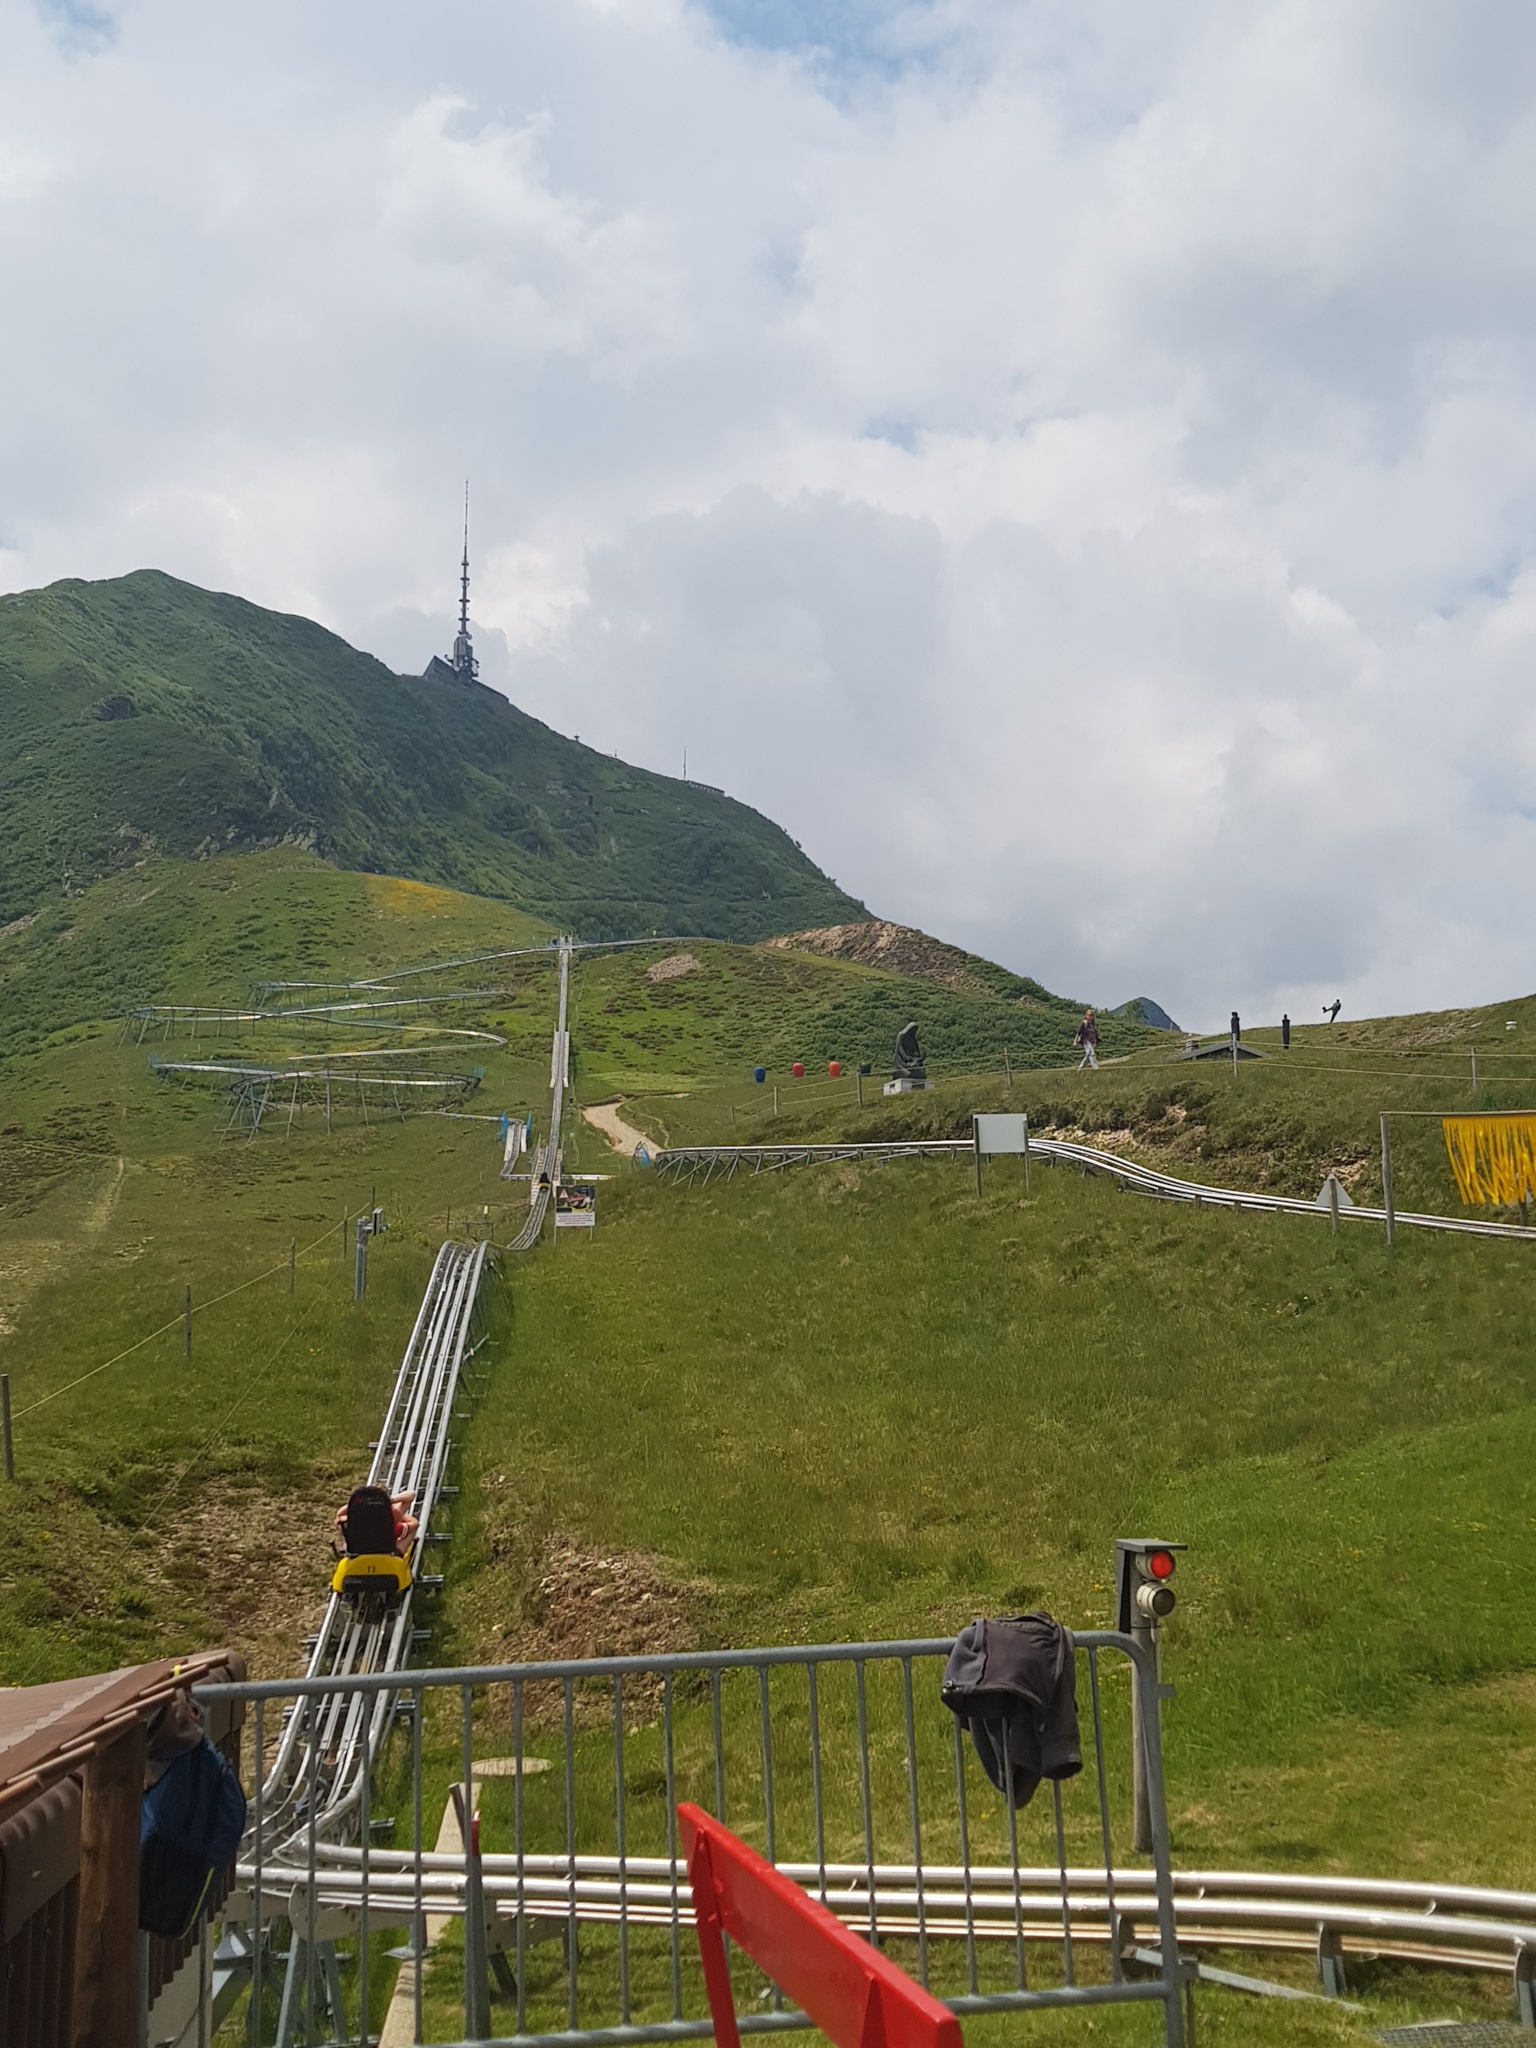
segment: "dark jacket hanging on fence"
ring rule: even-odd
[[[1031,1799],[1042,1777],[1063,1779],[1081,1772],[1082,1762],[1075,1693],[1075,1651],[1071,1632],[1043,1611],[1025,1615],[975,1620],[960,1634],[948,1659],[941,1697],[971,1735],[985,1775],[998,1790],[1005,1791],[1011,1770],[1015,1804],[1021,1808]]]

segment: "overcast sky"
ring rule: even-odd
[[[592,745],[720,785],[773,816],[869,906],[1100,1002],[1150,993],[1183,1022],[1388,1009],[1491,1000],[1536,987],[1536,22],[1531,0],[968,0],[908,7],[879,0],[324,0],[0,0],[0,588],[151,566],[316,618],[406,670],[451,639],[463,478],[473,478],[474,616],[486,679]]]

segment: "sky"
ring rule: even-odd
[[[484,680],[586,744],[715,784],[772,816],[870,910],[971,947],[1084,1000],[1153,996],[1185,1024],[1376,1012],[1495,1000],[1536,988],[1536,10],[1523,0],[739,0],[302,0],[0,0],[0,589],[153,567],[318,620],[406,672],[452,640],[464,479],[472,483],[473,618]]]

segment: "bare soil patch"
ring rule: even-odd
[[[311,1490],[276,1493],[246,1475],[219,1475],[168,1502],[164,1525],[146,1533],[160,1569],[194,1596],[214,1628],[220,1644],[242,1651],[254,1677],[281,1677],[301,1668],[304,1639],[319,1625],[333,1565],[330,1543],[340,1481],[318,1474]]]
[[[600,1657],[665,1655],[698,1647],[713,1586],[681,1577],[662,1557],[638,1550],[596,1546],[566,1529],[535,1529],[512,1498],[506,1473],[486,1474],[481,1530],[483,1566],[457,1597],[456,1611],[464,1655],[496,1663],[559,1661]],[[562,1712],[560,1687],[554,1684],[528,1686],[524,1712],[539,1720]],[[597,1685],[577,1706],[582,1719],[601,1719],[612,1712],[611,1689]],[[661,1682],[625,1680],[625,1701],[650,1708],[660,1701]]]
[[[622,1156],[632,1157],[640,1145],[653,1143],[645,1134],[626,1122],[620,1114],[622,1102],[587,1105],[582,1110],[583,1120],[602,1133],[611,1146]]]
[[[679,953],[654,963],[645,970],[645,979],[653,984],[660,983],[685,975],[701,971],[701,963],[691,954]]]

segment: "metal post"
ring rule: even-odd
[[[1013,1078],[1011,1066],[1011,1058],[1009,1049],[1005,1046],[1003,1053],[1005,1072],[1005,1086],[1011,1090]]]
[[[973,1117],[973,1131],[976,1190],[978,1198],[982,1193],[982,1151],[979,1118]]]
[[[364,1216],[358,1218],[356,1229],[354,1288],[354,1299],[360,1301],[365,1297],[367,1270],[368,1218]]]
[[[3,1457],[5,1478],[9,1483],[15,1479],[13,1435],[9,1374],[0,1374],[0,1430],[3,1434]]]
[[[1384,1111],[1381,1115],[1381,1137],[1384,1205],[1386,1218],[1386,1241],[1389,1248],[1395,1246],[1395,1214],[1393,1198],[1391,1161],[1388,1113]]]
[[[1023,1152],[1024,1174],[1026,1193],[1030,1188],[1031,1180],[1029,1134],[1027,1111],[1023,1117]]]
[[[1154,1856],[1160,1949],[1164,1981],[1168,1988],[1165,2004],[1165,2048],[1186,2048],[1193,2039],[1193,2024],[1186,2030],[1174,1902],[1169,1875],[1171,1858],[1161,1746],[1160,1705],[1162,1686],[1156,1660],[1156,1630],[1154,1626],[1151,1680],[1139,1669],[1133,1669],[1133,1717],[1144,1690],[1151,1694],[1151,1711],[1146,1726],[1146,1740],[1133,1739],[1135,1763],[1140,1770],[1147,1817],[1147,1852]]]
[[[856,1072],[856,1097],[858,1106],[862,1107],[863,1102],[862,1087],[862,1071]]]
[[[1472,1048],[1470,1056],[1471,1060],[1471,1079],[1472,1099],[1475,1099],[1478,1085],[1477,1076],[1476,1048]]]
[[[288,1264],[287,1291],[290,1296],[295,1292],[296,1240],[291,1239]]]
[[[779,1110],[779,1091],[776,1083],[773,1088],[773,1113],[776,1118]]]
[[[1238,1073],[1238,1037],[1234,1031],[1231,1038],[1231,1051],[1234,1079]]]
[[[1329,1203],[1332,1235],[1337,1236],[1339,1228],[1339,1186],[1335,1173],[1330,1173],[1328,1181]]]
[[[1133,1845],[1137,1853],[1150,1853],[1153,1845],[1151,1806],[1146,1767],[1146,1732],[1144,1721],[1143,1687],[1133,1675],[1132,1698],[1133,1799]],[[1147,1653],[1153,1677],[1151,1691],[1160,1731],[1160,1714],[1157,1703],[1160,1686],[1159,1632],[1155,1619],[1133,1611],[1130,1635]]]
[[[488,1962],[482,1870],[475,1825],[472,1763],[465,1771],[465,1784],[450,1787],[459,1820],[465,1861],[464,1990],[465,2038],[476,2042],[490,2038]],[[463,1746],[467,1753],[472,1746],[466,1706]]]
[[[192,1292],[190,1284],[185,1287],[184,1310],[184,1356],[189,1361],[192,1355]]]

